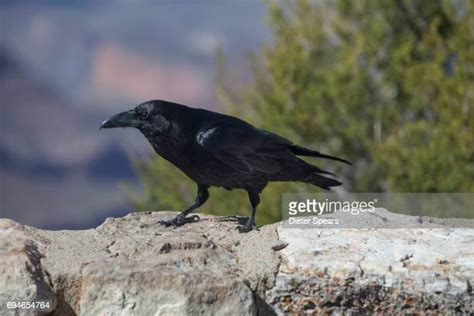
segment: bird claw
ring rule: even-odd
[[[245,225],[240,225],[236,227],[236,230],[240,231],[238,232],[241,233],[247,233],[255,229],[256,230],[258,231],[259,230],[255,223],[250,218]]]
[[[189,217],[186,217],[182,214],[180,214],[171,220],[165,220],[159,221],[159,224],[163,225],[167,227],[173,226],[176,227],[182,226],[186,224],[191,223],[198,222],[201,218],[197,215],[193,215]]]

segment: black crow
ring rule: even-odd
[[[171,220],[160,222],[168,226],[180,226],[191,221],[187,215],[205,203],[209,196],[208,188],[212,186],[223,187],[229,190],[236,189],[247,190],[252,209],[251,216],[245,225],[237,227],[242,232],[247,232],[255,228],[255,216],[260,194],[270,181],[298,181],[312,184],[327,190],[331,187],[341,185],[339,181],[320,174],[334,175],[304,161],[296,156],[309,156],[335,160],[351,164],[346,160],[317,152],[294,144],[290,141],[276,134],[257,128],[238,118],[202,109],[191,108],[180,104],[159,100],[144,102],[131,110],[117,114],[102,123],[101,128],[132,127],[137,128],[148,140],[156,152],[181,170],[197,184],[197,196],[194,204]]]

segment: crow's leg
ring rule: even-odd
[[[187,215],[205,203],[209,197],[208,186],[198,184],[198,190],[196,199],[194,204],[192,205],[177,216],[172,220],[164,221],[160,221],[159,223],[166,226],[181,226],[187,223],[191,222],[195,222],[199,220],[199,218],[197,215],[192,218],[186,218]]]
[[[258,205],[260,202],[259,193],[255,191],[248,191],[248,194],[249,198],[252,208],[252,213],[246,224],[242,226],[238,226],[237,229],[238,229],[240,233],[245,233],[250,231],[256,228],[255,219],[256,209]]]

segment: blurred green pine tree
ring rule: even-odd
[[[257,126],[280,134],[299,144],[353,161],[353,167],[325,160],[310,160],[315,164],[341,175],[346,189],[355,192],[474,192],[474,3],[467,1],[444,0],[395,1],[361,0],[319,1],[302,0],[281,2],[268,1],[268,22],[273,32],[272,40],[249,58],[252,74],[250,83],[243,84],[227,69],[223,54],[218,54],[216,77],[217,94],[225,112],[239,116]],[[193,184],[178,170],[159,157],[150,161],[137,161],[136,166],[145,190],[145,197],[133,199],[139,210],[181,209],[193,202],[195,191]],[[259,225],[280,220],[280,192],[319,191],[314,186],[292,183],[273,183],[264,191],[257,215]],[[211,199],[200,211],[215,214],[249,214],[249,205],[245,192],[211,189]]]

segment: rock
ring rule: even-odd
[[[473,228],[446,228],[440,219],[438,229],[306,229],[284,228],[280,223],[266,226],[247,234],[240,234],[234,229],[241,218],[200,215],[202,221],[177,228],[167,228],[157,224],[158,220],[167,219],[176,214],[168,212],[150,213],[132,213],[122,218],[110,218],[95,229],[76,231],[48,231],[22,225],[7,219],[0,219],[0,314],[14,315],[15,311],[4,308],[7,301],[21,301],[50,300],[52,315],[163,315],[188,314],[241,315],[325,312],[356,312],[403,313],[472,311],[472,287],[474,275]],[[391,214],[387,218],[400,217],[405,220],[417,220],[407,216]],[[31,310],[22,310],[21,314],[36,314]]]
[[[109,218],[100,226],[95,229],[79,231],[47,231],[21,225],[6,219],[0,220],[0,247],[2,254],[0,261],[0,303],[4,306],[7,301],[29,301],[50,299],[53,303],[54,315],[112,315],[121,314],[132,315],[203,314],[226,315],[254,315],[264,299],[259,297],[257,305],[256,293],[264,294],[266,289],[273,283],[278,264],[278,257],[271,248],[277,241],[276,225],[265,226],[258,231],[243,235],[236,230],[237,218],[226,219],[203,215],[200,222],[178,228],[166,228],[156,223],[161,219],[173,217],[175,213],[160,212],[151,214],[133,213],[121,218]]]
[[[324,313],[335,312],[378,313],[389,314],[430,312],[435,313],[450,313],[454,311],[462,313],[474,312],[474,294],[471,289],[474,282],[474,228],[452,228],[454,220],[426,218],[425,224],[416,224],[421,228],[375,229],[320,229],[278,228],[278,237],[289,245],[281,250],[282,260],[276,280],[276,285],[267,292],[267,302],[279,311],[299,313],[306,310],[317,310]],[[396,214],[383,210],[378,210],[384,221],[390,220],[404,223],[409,227],[417,221],[417,217]],[[464,227],[473,227],[474,220],[465,220]],[[373,218],[359,218],[360,221],[372,221]],[[424,228],[433,226],[434,221],[437,228]]]
[[[29,239],[24,236],[19,236],[18,232],[24,230],[25,227],[10,220],[0,220],[0,311],[6,308],[6,302],[27,301],[50,299],[54,299],[51,281],[47,272],[41,264],[42,255],[34,241]]]

